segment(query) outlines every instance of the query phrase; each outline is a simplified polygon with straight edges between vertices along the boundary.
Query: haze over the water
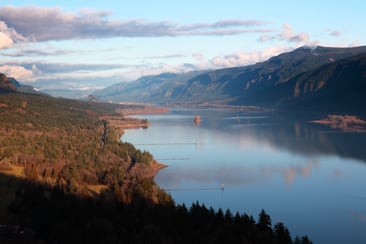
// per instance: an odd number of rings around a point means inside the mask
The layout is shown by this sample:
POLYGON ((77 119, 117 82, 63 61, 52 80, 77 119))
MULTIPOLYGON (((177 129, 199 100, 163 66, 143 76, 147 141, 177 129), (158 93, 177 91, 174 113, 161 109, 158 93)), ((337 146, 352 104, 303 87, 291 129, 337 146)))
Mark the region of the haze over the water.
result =
POLYGON ((11 1, 1 1, 0 14, 0 72, 44 90, 61 89, 90 91, 119 82, 132 80, 144 75, 166 72, 183 72, 200 69, 214 69, 251 64, 304 45, 311 46, 357 46, 366 44, 366 33, 362 30, 365 19, 364 11, 366 2, 351 0, 346 2, 322 1, 310 1, 299 3, 291 1, 238 1, 234 0, 220 1, 158 1, 52 1, 36 0, 11 1))

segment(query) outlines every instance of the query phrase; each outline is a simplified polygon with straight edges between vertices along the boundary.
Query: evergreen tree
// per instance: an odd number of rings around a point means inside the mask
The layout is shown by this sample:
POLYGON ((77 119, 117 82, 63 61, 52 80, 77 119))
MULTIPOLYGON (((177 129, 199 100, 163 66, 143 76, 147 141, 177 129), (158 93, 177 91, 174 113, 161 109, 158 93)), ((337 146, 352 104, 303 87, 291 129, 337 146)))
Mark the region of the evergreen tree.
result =
POLYGON ((271 224, 271 220, 270 216, 266 213, 264 209, 262 209, 259 215, 258 224, 257 224, 259 229, 264 230, 271 230, 272 232, 271 224))
POLYGON ((274 227, 274 234, 277 239, 278 239, 281 244, 291 244, 292 242, 290 234, 288 230, 284 225, 284 224, 280 222, 281 223, 277 223, 274 227))

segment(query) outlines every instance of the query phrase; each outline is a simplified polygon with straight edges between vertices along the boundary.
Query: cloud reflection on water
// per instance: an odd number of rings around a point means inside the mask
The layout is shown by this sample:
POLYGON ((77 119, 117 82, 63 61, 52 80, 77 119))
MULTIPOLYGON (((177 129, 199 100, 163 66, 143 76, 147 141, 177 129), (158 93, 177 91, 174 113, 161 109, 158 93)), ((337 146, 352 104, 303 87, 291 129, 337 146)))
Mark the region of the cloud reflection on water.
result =
POLYGON ((203 184, 207 185, 224 183, 227 186, 239 186, 252 184, 265 181, 272 177, 277 176, 282 177, 286 185, 291 186, 297 177, 302 177, 306 178, 310 176, 311 172, 319 166, 319 162, 316 160, 310 160, 301 165, 277 166, 272 165, 256 167, 251 167, 244 165, 242 167, 230 165, 227 167, 225 166, 200 168, 199 166, 191 168, 187 167, 173 166, 163 170, 159 173, 156 179, 161 186, 169 188, 178 187, 186 182, 190 182, 196 184, 203 184))

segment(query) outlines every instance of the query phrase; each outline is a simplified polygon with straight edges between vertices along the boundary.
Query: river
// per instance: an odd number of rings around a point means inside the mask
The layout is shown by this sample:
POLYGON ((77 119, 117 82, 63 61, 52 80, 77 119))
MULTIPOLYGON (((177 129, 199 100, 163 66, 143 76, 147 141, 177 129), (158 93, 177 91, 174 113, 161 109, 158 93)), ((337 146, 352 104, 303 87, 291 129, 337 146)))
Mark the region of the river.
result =
POLYGON ((271 216, 273 225, 278 222, 283 222, 289 229, 293 237, 307 235, 316 243, 366 243, 366 133, 347 133, 320 125, 310 123, 305 119, 298 119, 270 114, 250 114, 242 112, 216 109, 195 110, 187 109, 177 109, 165 114, 136 116, 142 118, 147 118, 152 125, 146 129, 127 129, 121 140, 133 143, 138 149, 150 151, 159 162, 169 166, 159 172, 155 180, 160 187, 169 191, 176 203, 190 205, 196 201, 209 207, 228 209, 232 212, 248 213, 256 219, 262 208, 271 216), (195 115, 199 115, 202 121, 199 125, 193 122, 195 115))

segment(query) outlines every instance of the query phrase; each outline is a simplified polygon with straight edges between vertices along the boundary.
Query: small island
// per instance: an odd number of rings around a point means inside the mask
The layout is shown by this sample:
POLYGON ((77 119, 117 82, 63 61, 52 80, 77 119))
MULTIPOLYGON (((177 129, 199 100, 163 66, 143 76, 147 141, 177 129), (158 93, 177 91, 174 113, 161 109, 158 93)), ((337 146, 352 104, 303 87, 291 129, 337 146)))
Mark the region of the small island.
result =
POLYGON ((196 125, 200 125, 201 121, 201 117, 198 115, 196 115, 194 119, 195 126, 196 125))

